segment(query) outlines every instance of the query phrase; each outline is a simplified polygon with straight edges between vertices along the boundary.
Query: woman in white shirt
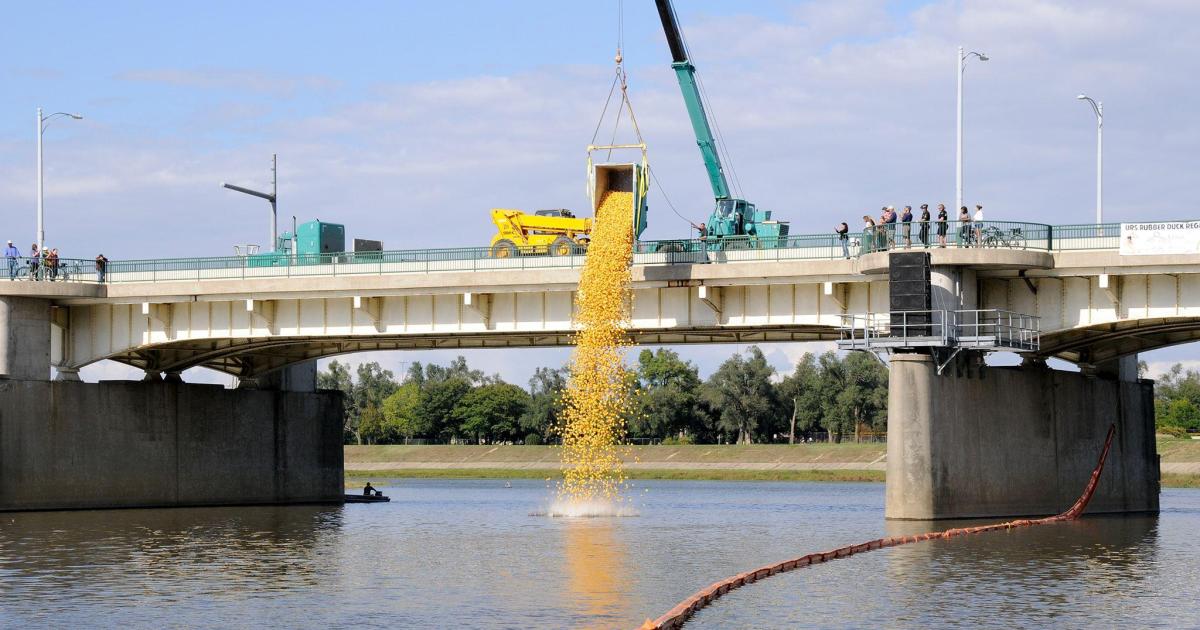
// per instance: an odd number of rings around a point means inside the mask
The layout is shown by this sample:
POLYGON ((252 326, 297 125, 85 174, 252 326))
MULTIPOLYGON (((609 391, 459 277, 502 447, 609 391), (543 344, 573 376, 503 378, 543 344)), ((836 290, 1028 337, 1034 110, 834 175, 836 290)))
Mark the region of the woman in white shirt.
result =
POLYGON ((982 235, 983 227, 982 223, 984 219, 983 207, 980 203, 976 205, 976 210, 971 221, 974 223, 975 235, 975 243, 982 246, 982 235))

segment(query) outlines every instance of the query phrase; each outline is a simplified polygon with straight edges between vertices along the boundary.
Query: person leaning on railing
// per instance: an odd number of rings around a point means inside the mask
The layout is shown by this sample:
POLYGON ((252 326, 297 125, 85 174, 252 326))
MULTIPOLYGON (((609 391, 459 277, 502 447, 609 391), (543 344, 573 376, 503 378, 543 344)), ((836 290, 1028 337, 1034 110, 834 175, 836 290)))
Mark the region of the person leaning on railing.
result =
POLYGON ((875 231, 876 225, 873 219, 869 215, 865 215, 862 217, 864 222, 863 235, 863 242, 864 252, 874 251, 872 245, 875 241, 875 231))
POLYGON ((44 250, 45 258, 44 262, 50 281, 54 281, 57 279, 59 268, 59 257, 57 248, 46 250, 44 250))
POLYGON ((10 276, 10 280, 15 280, 18 272, 20 253, 18 249, 13 245, 13 241, 9 240, 7 242, 7 246, 4 252, 7 263, 10 276))
POLYGON ((850 258, 849 249, 849 239, 848 235, 849 229, 847 222, 843 222, 836 228, 835 232, 838 236, 844 258, 848 259, 850 258))
POLYGON ((106 278, 106 272, 108 260, 103 254, 99 254, 95 260, 95 268, 98 283, 104 283, 106 278))
POLYGON ((41 255, 39 251, 38 244, 32 244, 28 262, 29 266, 29 276, 30 280, 38 280, 38 270, 41 259, 41 255))

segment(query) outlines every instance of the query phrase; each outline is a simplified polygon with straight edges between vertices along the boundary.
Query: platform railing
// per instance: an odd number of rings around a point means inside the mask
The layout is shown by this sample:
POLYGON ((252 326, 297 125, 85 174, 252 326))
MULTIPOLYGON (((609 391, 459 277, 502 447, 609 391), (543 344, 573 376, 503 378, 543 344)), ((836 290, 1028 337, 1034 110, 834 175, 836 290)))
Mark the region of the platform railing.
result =
POLYGON ((1040 317, 999 309, 975 309, 971 310, 921 310, 842 315, 842 322, 839 328, 839 345, 840 349, 881 350, 927 347, 935 347, 1028 352, 1040 350, 1040 317))

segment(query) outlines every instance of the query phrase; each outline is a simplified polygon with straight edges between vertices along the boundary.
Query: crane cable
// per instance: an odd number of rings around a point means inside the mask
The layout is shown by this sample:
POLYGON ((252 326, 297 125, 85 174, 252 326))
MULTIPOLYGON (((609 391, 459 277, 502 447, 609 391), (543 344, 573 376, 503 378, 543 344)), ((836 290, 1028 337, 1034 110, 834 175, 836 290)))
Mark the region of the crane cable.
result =
MULTIPOLYGON (((622 115, 627 109, 630 122, 639 144, 645 145, 628 92, 627 75, 623 67, 623 0, 618 1, 618 29, 616 53, 614 60, 616 64, 614 76, 601 113, 594 130, 590 145, 595 144, 618 86, 620 87, 621 97, 615 117, 610 145, 616 144, 616 137, 619 130, 622 115)), ((655 185, 663 196, 672 213, 695 229, 699 229, 698 225, 682 215, 676 208, 658 178, 655 170, 647 164, 647 168, 655 185)), ((611 159, 612 148, 608 152, 608 159, 611 159)))

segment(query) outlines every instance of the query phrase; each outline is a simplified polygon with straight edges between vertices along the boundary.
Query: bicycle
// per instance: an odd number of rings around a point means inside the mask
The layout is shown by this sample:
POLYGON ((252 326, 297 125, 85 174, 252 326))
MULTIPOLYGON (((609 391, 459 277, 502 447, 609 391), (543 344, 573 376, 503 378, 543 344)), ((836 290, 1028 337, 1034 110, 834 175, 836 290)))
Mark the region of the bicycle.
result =
POLYGON ((1002 230, 995 226, 989 226, 983 229, 982 238, 982 244, 984 247, 1018 249, 1026 249, 1027 243, 1026 239, 1020 228, 1013 228, 1007 231, 1002 230))

